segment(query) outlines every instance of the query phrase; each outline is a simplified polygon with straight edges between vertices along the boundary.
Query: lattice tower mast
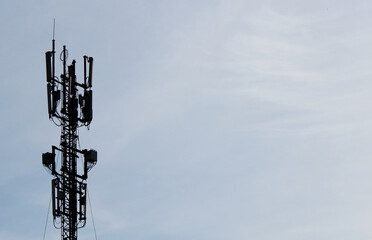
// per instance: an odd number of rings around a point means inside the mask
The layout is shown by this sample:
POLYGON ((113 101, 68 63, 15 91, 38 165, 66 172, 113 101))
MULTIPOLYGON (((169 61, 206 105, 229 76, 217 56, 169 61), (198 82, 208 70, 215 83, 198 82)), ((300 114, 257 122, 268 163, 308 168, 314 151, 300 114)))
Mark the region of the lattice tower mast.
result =
POLYGON ((76 60, 72 61, 71 65, 66 66, 68 52, 65 45, 60 55, 63 65, 63 72, 58 79, 55 75, 55 41, 53 38, 52 45, 52 51, 46 52, 47 97, 48 99, 48 110, 49 118, 57 125, 61 127, 60 147, 52 146, 52 152, 47 152, 42 155, 42 163, 55 178, 52 181, 52 198, 53 218, 54 226, 61 229, 61 240, 77 240, 78 229, 84 227, 86 223, 86 213, 87 181, 88 171, 97 163, 97 153, 94 149, 86 150, 88 149, 80 150, 78 146, 78 128, 85 126, 88 128, 92 120, 92 82, 93 58, 84 56, 84 83, 78 83, 76 78, 75 69, 76 60), (55 160, 56 152, 61 152, 62 160, 59 166, 55 160), (77 161, 79 157, 82 157, 83 167, 78 168, 77 161), (84 93, 79 95, 79 90, 84 93), (87 64, 89 69, 87 75, 87 64))

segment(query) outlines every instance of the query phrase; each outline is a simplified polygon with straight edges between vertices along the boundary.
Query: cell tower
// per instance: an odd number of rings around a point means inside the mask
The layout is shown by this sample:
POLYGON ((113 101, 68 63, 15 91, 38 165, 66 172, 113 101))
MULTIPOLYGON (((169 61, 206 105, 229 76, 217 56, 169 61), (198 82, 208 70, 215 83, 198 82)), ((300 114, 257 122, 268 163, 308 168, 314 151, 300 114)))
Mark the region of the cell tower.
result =
POLYGON ((61 229, 61 240, 77 240, 77 233, 78 229, 84 227, 86 223, 87 187, 86 181, 88 176, 88 172, 97 164, 97 153, 95 150, 79 149, 78 142, 79 140, 78 129, 84 126, 89 127, 93 117, 92 104, 92 80, 93 58, 84 56, 84 83, 78 83, 76 78, 75 69, 76 60, 72 61, 71 65, 66 66, 68 52, 65 45, 59 57, 63 63, 63 71, 59 79, 55 74, 55 46, 54 33, 53 31, 52 50, 45 53, 46 59, 46 70, 48 109, 49 119, 53 121, 56 125, 61 127, 60 147, 52 146, 52 152, 42 153, 42 163, 51 174, 55 177, 52 181, 52 198, 53 218, 54 226, 61 229), (56 162, 56 153, 61 153, 61 163, 56 162), (77 162, 80 157, 82 163, 80 168, 77 162))

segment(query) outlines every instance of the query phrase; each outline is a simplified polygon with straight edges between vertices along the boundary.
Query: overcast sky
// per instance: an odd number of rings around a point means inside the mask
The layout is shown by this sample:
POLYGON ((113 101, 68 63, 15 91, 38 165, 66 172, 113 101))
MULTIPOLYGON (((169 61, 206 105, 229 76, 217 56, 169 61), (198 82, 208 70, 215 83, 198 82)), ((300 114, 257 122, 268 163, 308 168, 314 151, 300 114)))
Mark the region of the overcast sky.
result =
MULTIPOLYGON (((94 117, 90 130, 80 129, 81 148, 92 148, 98 150, 98 165, 90 171, 88 186, 97 234, 99 240, 309 240, 366 240, 372 237, 372 1, 295 1, 201 0, 71 1, 42 0, 30 1, 13 0, 0 2, 0 103, 1 113, 0 136, 0 240, 42 240, 48 211, 51 177, 41 165, 41 154, 59 143, 60 129, 48 120, 46 94, 45 52, 51 50, 53 19, 56 19, 56 43, 57 55, 67 44, 70 62, 76 58, 78 79, 82 81, 83 55, 94 56, 94 117)), ((92 217, 89 210, 87 226, 79 231, 79 240, 94 239, 92 217)), ((60 230, 53 228, 50 214, 45 239, 60 239, 60 230)), ((57 75, 61 74, 62 64, 57 61, 57 75)))

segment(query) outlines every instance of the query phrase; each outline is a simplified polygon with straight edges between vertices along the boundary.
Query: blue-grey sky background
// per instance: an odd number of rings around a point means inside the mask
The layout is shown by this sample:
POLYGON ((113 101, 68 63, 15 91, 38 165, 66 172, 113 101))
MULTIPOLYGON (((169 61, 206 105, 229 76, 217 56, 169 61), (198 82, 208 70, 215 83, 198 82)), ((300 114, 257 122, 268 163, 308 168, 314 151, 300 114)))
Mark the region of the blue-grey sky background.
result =
MULTIPOLYGON (((90 172, 88 183, 98 240, 227 240, 330 240, 372 239, 372 14, 372 1, 248 1, 244 0, 136 1, 91 0, 75 1, 25 1, 15 0, 0 2, 0 64, 1 68, 0 95, 1 120, 0 129, 0 239, 15 240, 42 240, 50 195, 50 177, 41 164, 41 154, 59 143, 60 129, 48 120, 47 110, 44 53, 51 49, 53 19, 56 19, 56 47, 58 54, 66 44, 70 60, 77 59, 78 80, 82 81, 83 55, 94 56, 94 117, 90 130, 80 129, 81 148, 95 148, 98 152, 98 165, 90 172)), ((88 225, 78 233, 81 240, 94 239, 92 217, 88 211, 88 225)), ((45 239, 59 239, 60 231, 53 228, 50 215, 45 239)), ((61 73, 62 65, 57 61, 57 74, 61 73)))

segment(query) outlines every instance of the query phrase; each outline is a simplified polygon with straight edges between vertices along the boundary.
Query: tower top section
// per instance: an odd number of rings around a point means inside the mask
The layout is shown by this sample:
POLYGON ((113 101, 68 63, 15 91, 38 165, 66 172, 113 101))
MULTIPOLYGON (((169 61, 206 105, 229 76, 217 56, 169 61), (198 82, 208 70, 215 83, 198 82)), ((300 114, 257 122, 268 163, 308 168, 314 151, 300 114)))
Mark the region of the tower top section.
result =
POLYGON ((55 40, 53 37, 52 44, 52 50, 45 53, 46 63, 47 98, 48 100, 48 114, 50 119, 54 121, 60 127, 66 120, 75 121, 78 127, 83 126, 89 126, 93 118, 92 101, 93 71, 93 57, 83 56, 84 64, 84 79, 82 83, 78 83, 75 72, 75 67, 76 61, 73 59, 71 65, 67 66, 68 51, 65 45, 58 58, 63 62, 63 73, 58 77, 56 76, 55 65, 55 58, 56 54, 55 47, 55 40), (71 109, 66 109, 66 103, 72 101, 71 109), (67 115, 71 114, 73 112, 74 114, 72 119, 68 119, 67 115))

